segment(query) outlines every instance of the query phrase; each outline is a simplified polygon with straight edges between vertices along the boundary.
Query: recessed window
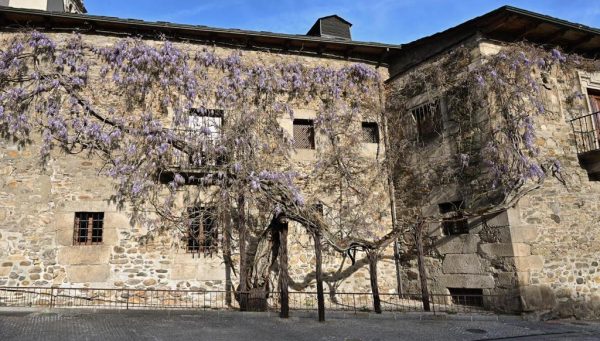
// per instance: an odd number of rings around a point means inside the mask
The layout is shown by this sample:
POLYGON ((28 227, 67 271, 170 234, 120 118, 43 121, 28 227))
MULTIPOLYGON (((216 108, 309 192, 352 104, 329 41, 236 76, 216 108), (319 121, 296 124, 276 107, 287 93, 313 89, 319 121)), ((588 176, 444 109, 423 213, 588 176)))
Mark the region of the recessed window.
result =
POLYGON ((73 245, 97 245, 102 243, 103 237, 103 228, 104 212, 75 212, 74 235, 73 245))
POLYGON ((442 127, 441 107, 439 99, 434 101, 425 103, 410 110, 416 124, 417 138, 418 142, 427 142, 432 140, 441 135, 442 127))
POLYGON ((362 122, 362 141, 365 143, 379 143, 379 131, 377 123, 373 122, 362 122))
POLYGON ((315 149, 315 135, 314 124, 313 120, 299 119, 295 119, 293 122, 293 129, 294 147, 300 149, 315 149))
POLYGON ((223 110, 214 109, 198 108, 190 109, 190 113, 188 117, 188 126, 187 128, 197 133, 201 133, 209 136, 213 138, 217 138, 220 136, 222 127, 223 119, 223 110))
POLYGON ((323 203, 319 202, 315 204, 314 204, 313 208, 314 210, 319 216, 324 217, 325 211, 324 212, 324 207, 323 203))
POLYGON ((455 202, 450 202, 439 204, 439 209, 440 213, 445 215, 442 221, 442 230, 443 234, 447 236, 454 235, 469 234, 469 227, 468 218, 463 215, 462 211, 464 208, 464 201, 453 201, 455 202))
POLYGON ((459 305, 473 306, 482 307, 483 305, 483 293, 482 289, 464 288, 448 288, 449 291, 452 298, 452 303, 459 305))
POLYGON ((188 209, 189 220, 187 242, 187 251, 191 253, 209 253, 215 251, 218 245, 218 232, 216 214, 216 209, 212 207, 196 207, 188 209))
POLYGON ((590 102, 591 108, 592 113, 600 113, 600 91, 596 90, 588 89, 588 94, 590 102))
MULTIPOLYGON (((592 139, 594 139, 593 143, 592 143, 595 149, 600 149, 600 91, 596 90, 588 89, 588 96, 590 101, 591 109, 592 113, 590 117, 591 124, 589 125, 593 128, 590 129, 593 130, 593 135, 592 139)), ((600 176, 600 174, 596 174, 596 176, 600 176)))
POLYGON ((190 110, 186 123, 177 125, 174 131, 175 135, 180 139, 184 141, 191 147, 189 151, 181 152, 174 160, 174 166, 184 169, 195 169, 207 166, 214 166, 224 164, 224 155, 217 154, 217 148, 218 142, 222 135, 224 110, 200 108, 195 108, 190 110))

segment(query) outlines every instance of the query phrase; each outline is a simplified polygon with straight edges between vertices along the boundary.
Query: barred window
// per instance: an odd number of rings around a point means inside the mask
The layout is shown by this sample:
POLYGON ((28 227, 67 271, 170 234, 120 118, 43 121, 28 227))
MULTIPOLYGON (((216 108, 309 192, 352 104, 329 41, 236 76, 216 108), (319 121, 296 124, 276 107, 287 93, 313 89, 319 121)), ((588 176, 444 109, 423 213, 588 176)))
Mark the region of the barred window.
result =
POLYGON ((423 142, 427 142, 432 140, 441 134, 442 128, 441 106, 439 99, 434 101, 422 104, 412 109, 411 108, 411 113, 416 123, 417 137, 418 141, 423 142))
POLYGON ((103 228, 104 212, 76 212, 75 216, 73 245, 97 245, 102 243, 103 237, 103 228))
POLYGON ((214 251, 218 245, 218 230, 216 220, 216 209, 212 207, 194 207, 188 209, 188 214, 189 220, 187 242, 187 251, 191 253, 205 253, 214 251))
POLYGON ((453 304, 469 306, 484 307, 483 298, 483 290, 479 288, 448 288, 449 291, 452 298, 452 302, 453 304))
POLYGON ((295 119, 293 122, 293 129, 294 147, 300 149, 315 149, 315 133, 313 120, 295 119))
POLYGON ((468 218, 463 216, 462 210, 464 206, 464 201, 454 201, 456 202, 451 202, 439 204, 440 213, 448 215, 442 220, 442 231, 444 235, 448 236, 452 235, 469 234, 469 227, 468 218))
POLYGON ((362 122, 362 141, 365 143, 379 143, 379 131, 378 124, 375 122, 362 122))

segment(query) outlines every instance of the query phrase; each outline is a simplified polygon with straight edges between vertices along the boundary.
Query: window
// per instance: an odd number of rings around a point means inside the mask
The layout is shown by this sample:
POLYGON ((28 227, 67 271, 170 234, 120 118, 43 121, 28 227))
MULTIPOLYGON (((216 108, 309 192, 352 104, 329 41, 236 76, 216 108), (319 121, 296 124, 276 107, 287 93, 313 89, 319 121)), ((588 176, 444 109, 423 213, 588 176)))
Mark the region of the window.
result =
POLYGON ((103 226, 104 212, 75 212, 74 233, 73 245, 97 245, 102 243, 103 233, 103 226))
POLYGON ((377 123, 373 122, 362 122, 362 141, 365 143, 379 143, 379 131, 377 123))
POLYGON ((441 108, 439 99, 434 101, 423 104, 411 109, 411 113, 416 123, 417 136, 417 140, 421 142, 427 142, 432 140, 441 134, 442 126, 441 108))
POLYGON ((224 164, 224 159, 223 155, 217 155, 215 148, 222 133, 223 115, 223 110, 199 108, 197 109, 191 109, 188 117, 187 124, 179 124, 174 133, 193 147, 197 146, 197 148, 192 148, 193 151, 189 151, 178 157, 175 161, 175 165, 184 168, 195 168, 203 166, 212 166, 224 164))
POLYGON ((223 111, 215 109, 197 108, 199 109, 191 109, 188 118, 188 129, 197 133, 200 132, 208 135, 212 138, 218 138, 220 135, 222 127, 223 115, 223 111))
POLYGON ((293 120, 293 129, 294 147, 300 149, 315 149, 315 134, 313 120, 297 119, 293 120))
POLYGON ((462 211, 464 205, 464 201, 453 201, 455 202, 450 202, 439 204, 439 209, 440 213, 446 215, 442 222, 442 231, 444 235, 448 236, 452 235, 469 234, 469 229, 468 218, 464 217, 462 211))
POLYGON ((452 298, 452 303, 460 305, 472 306, 483 307, 483 293, 482 289, 462 288, 448 288, 449 291, 452 298))
POLYGON ((203 207, 188 208, 189 226, 188 225, 187 247, 187 251, 191 253, 205 253, 214 251, 217 247, 218 237, 218 232, 216 220, 216 212, 215 208, 203 207))
POLYGON ((592 116, 591 115, 592 125, 595 132, 596 146, 600 146, 600 91, 595 91, 588 88, 588 94, 591 106, 592 116))
POLYGON ((588 93, 590 101, 592 113, 596 113, 600 112, 600 91, 595 91, 591 89, 588 89, 588 93))

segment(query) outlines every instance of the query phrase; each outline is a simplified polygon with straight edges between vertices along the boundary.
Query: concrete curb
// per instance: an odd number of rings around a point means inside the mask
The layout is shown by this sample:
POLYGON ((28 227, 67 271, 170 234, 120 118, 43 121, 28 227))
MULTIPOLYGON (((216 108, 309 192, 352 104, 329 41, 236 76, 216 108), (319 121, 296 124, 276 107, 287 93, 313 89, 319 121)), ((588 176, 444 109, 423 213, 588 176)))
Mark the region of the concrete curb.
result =
MULTIPOLYGON (((168 309, 158 310, 137 309, 123 310, 125 309, 77 308, 53 308, 31 307, 0 307, 0 313, 54 313, 66 315, 73 314, 163 314, 166 316, 176 315, 191 316, 207 316, 205 315, 228 317, 240 317, 246 319, 279 318, 279 312, 244 312, 229 310, 172 310, 168 309)), ((437 320, 460 321, 515 321, 524 320, 523 316, 513 315, 494 315, 472 314, 459 314, 410 312, 400 313, 390 312, 381 314, 377 314, 369 312, 352 312, 326 311, 325 318, 334 320, 351 319, 401 320, 437 320)), ((318 319, 318 315, 316 311, 290 311, 290 319, 318 319)))

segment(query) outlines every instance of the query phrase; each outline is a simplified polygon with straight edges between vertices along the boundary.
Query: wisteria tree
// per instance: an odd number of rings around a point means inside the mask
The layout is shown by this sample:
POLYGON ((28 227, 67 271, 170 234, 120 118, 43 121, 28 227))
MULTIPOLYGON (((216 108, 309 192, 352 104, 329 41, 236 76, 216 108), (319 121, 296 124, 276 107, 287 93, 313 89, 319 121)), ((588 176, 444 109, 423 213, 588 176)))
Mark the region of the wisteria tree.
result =
POLYGON ((418 262, 420 282, 425 309, 430 309, 424 259, 426 254, 435 255, 433 231, 430 226, 442 226, 442 221, 450 224, 500 213, 515 206, 524 196, 540 187, 549 178, 553 177, 565 184, 559 160, 550 155, 541 153, 537 142, 536 121, 557 114, 546 110, 546 90, 550 77, 565 79, 560 91, 581 99, 581 93, 574 92, 577 70, 598 71, 600 66, 596 61, 588 60, 576 55, 567 55, 556 49, 546 49, 528 44, 520 43, 503 46, 497 53, 484 55, 471 53, 476 46, 463 46, 443 55, 433 62, 417 68, 389 87, 387 107, 389 124, 401 128, 401 133, 389 136, 397 153, 389 156, 392 160, 399 211, 397 224, 407 227, 403 240, 410 258, 412 257, 409 245, 413 245, 418 262), (443 190, 453 199, 447 213, 429 212, 422 209, 431 205, 443 190))
MULTIPOLYGON (((17 34, 5 41, 0 56, 0 130, 4 138, 39 147, 40 159, 44 165, 62 154, 79 154, 101 162, 98 168, 100 174, 112 178, 115 185, 114 201, 132 206, 135 221, 150 229, 146 239, 169 233, 176 242, 189 233, 190 219, 202 215, 201 221, 218 220, 223 227, 221 249, 228 271, 236 273, 239 280, 236 295, 242 309, 247 309, 248 292, 265 295, 277 284, 282 294, 282 315, 287 316, 287 221, 300 222, 314 239, 317 262, 316 272, 320 307, 324 307, 320 252, 324 242, 342 255, 360 246, 374 255, 397 231, 382 221, 391 209, 385 185, 389 174, 382 156, 365 156, 361 145, 360 121, 381 121, 383 113, 380 95, 380 78, 375 68, 360 64, 333 67, 304 65, 301 61, 269 54, 230 52, 202 47, 129 38, 102 45, 94 45, 78 34, 50 36, 35 31, 17 34), (280 124, 283 118, 294 118, 294 108, 313 107, 316 113, 314 125, 319 142, 314 162, 294 162, 294 139, 280 124), (324 207, 335 214, 335 219, 325 219, 322 213, 324 207)), ((215 251, 215 236, 199 234, 197 243, 207 247, 207 252, 215 251)))

